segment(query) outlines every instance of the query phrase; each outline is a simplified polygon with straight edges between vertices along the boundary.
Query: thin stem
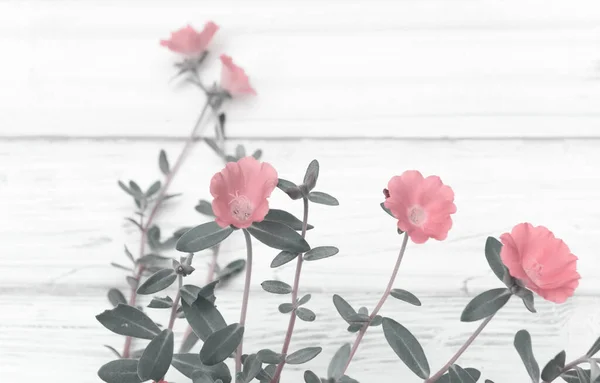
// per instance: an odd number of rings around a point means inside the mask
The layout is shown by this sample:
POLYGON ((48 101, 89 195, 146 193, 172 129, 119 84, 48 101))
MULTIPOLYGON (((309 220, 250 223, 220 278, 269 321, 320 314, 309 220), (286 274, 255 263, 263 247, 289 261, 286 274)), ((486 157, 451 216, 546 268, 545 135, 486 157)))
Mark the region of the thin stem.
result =
MULTIPOLYGON (((140 247, 138 259, 145 255, 145 248, 147 232, 151 226, 172 182, 176 175, 184 159, 195 140, 199 128, 210 105, 210 99, 207 99, 206 103, 201 112, 193 128, 191 133, 177 159, 173 167, 167 176, 154 205, 144 225, 142 216, 140 219, 140 225, 142 228, 141 232, 140 247)), ((136 283, 131 290, 129 301, 129 306, 135 306, 137 299, 137 290, 142 276, 145 269, 143 265, 139 265, 134 276, 136 283)), ((123 358, 129 358, 130 354, 132 341, 131 337, 126 337, 123 352, 122 354, 123 358)))
POLYGON ((392 289, 394 283, 406 249, 408 241, 408 236, 405 232, 399 254, 391 276, 385 291, 369 318, 369 321, 364 324, 360 330, 351 349, 350 355, 347 362, 345 367, 343 373, 347 370, 352 360, 358 349, 359 345, 363 338, 371 322, 376 316, 388 297, 392 289))
POLYGON ((181 291, 183 283, 183 279, 182 275, 178 275, 178 290, 175 298, 173 304, 172 308, 169 322, 168 327, 168 329, 172 330, 174 325, 175 320, 177 316, 177 312, 181 295, 181 291))
POLYGON ((463 345, 450 359, 441 369, 432 376, 424 381, 424 383, 432 383, 439 379, 459 358, 473 342, 482 331, 493 318, 495 314, 493 314, 485 319, 463 345))
MULTIPOLYGON (((288 351, 296 321, 296 303, 298 296, 299 284, 303 261, 302 253, 298 257, 296 269, 292 291, 291 302, 294 308, 290 314, 289 322, 282 349, 281 354, 285 356, 288 351)), ((305 196, 303 199, 304 207, 302 230, 302 237, 305 238, 307 229, 308 211, 309 204, 308 200, 305 196)), ((278 383, 285 364, 285 358, 279 364, 271 381, 271 383, 278 383)))
MULTIPOLYGON (((247 256, 246 271, 244 289, 243 298, 239 323, 241 326, 245 326, 248 305, 250 285, 251 280, 252 264, 252 243, 250 235, 248 231, 244 229, 243 232, 246 240, 247 256)), ((236 376, 241 370, 242 365, 241 362, 241 357, 243 353, 243 338, 239 345, 235 356, 236 366, 236 376)))

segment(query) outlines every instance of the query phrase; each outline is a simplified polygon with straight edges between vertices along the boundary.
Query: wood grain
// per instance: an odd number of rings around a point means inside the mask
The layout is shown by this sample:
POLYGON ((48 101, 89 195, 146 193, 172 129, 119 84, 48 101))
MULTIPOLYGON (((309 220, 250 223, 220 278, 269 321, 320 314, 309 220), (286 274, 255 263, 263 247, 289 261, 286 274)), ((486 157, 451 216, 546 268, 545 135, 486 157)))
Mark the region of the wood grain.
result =
POLYGON ((203 101, 199 91, 169 83, 174 55, 158 45, 159 39, 168 37, 170 32, 188 22, 200 27, 209 18, 222 25, 213 45, 213 55, 204 73, 207 82, 218 79, 219 67, 216 56, 225 51, 248 71, 260 97, 236 101, 230 106, 231 137, 525 137, 598 137, 600 89, 598 68, 600 60, 600 5, 592 1, 575 2, 526 0, 505 2, 460 0, 450 1, 332 1, 324 4, 313 1, 254 1, 250 4, 238 1, 148 1, 143 4, 90 0, 82 2, 60 1, 50 3, 38 1, 5 2, 0 4, 4 52, 14 60, 4 60, 0 74, 0 123, 2 136, 106 136, 135 137, 154 136, 185 137, 203 101))

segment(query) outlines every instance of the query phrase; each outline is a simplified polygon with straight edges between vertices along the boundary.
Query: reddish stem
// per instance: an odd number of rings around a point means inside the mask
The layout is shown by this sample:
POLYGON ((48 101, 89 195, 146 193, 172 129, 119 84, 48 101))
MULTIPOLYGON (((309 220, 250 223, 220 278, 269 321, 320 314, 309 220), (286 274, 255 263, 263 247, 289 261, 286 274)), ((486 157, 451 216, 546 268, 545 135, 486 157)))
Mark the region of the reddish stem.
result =
POLYGON ((408 241, 409 236, 405 233, 399 254, 391 276, 385 291, 369 318, 369 321, 364 324, 360 330, 351 349, 349 357, 345 367, 342 373, 345 373, 358 349, 359 345, 363 338, 371 322, 376 316, 388 297, 392 289, 394 283, 406 249, 408 241))
MULTIPOLYGON (((294 308, 290 314, 290 318, 281 353, 284 357, 288 351, 296 321, 296 303, 298 295, 300 277, 303 261, 302 253, 298 257, 296 269, 291 298, 291 302, 294 308)), ((303 197, 304 206, 304 210, 302 230, 302 238, 306 237, 308 214, 308 199, 303 197)), ((285 359, 279 363, 272 379, 270 383, 278 383, 285 364, 285 359)))
POLYGON ((173 304, 172 308, 169 322, 168 327, 168 329, 172 330, 174 325, 175 320, 177 316, 177 310, 178 308, 181 295, 181 290, 183 282, 183 278, 182 275, 178 275, 178 290, 175 298, 173 304))
MULTIPOLYGON (((210 105, 210 99, 208 99, 200 114, 195 124, 189 137, 186 141, 184 147, 177 158, 171 170, 167 175, 164 183, 159 193, 155 203, 149 215, 145 225, 141 224, 142 228, 141 232, 140 247, 139 255, 138 259, 145 255, 145 249, 146 237, 148 230, 151 226, 172 182, 176 175, 187 154, 191 148, 195 140, 199 128, 210 105)), ((145 268, 143 265, 139 265, 134 276, 136 283, 131 290, 129 301, 129 306, 135 306, 137 299, 137 288, 139 284, 145 268)), ((123 358, 129 358, 130 354, 132 341, 131 337, 126 337, 124 348, 122 355, 123 358)))
MULTIPOLYGON (((249 297, 250 286, 252 269, 252 246, 250 234, 247 230, 243 229, 244 234, 246 242, 247 254, 246 271, 242 305, 241 309, 240 318, 239 322, 240 326, 245 326, 249 297)), ((236 371, 236 375, 241 372, 242 365, 241 361, 241 357, 243 354, 243 337, 235 353, 236 371)))

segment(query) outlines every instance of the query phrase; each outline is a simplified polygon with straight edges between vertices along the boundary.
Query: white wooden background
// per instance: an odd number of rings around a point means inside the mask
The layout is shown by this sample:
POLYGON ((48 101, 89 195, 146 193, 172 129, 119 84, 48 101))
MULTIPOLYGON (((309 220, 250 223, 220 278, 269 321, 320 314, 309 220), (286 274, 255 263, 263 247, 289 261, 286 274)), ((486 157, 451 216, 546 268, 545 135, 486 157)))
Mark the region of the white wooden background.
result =
MULTIPOLYGON (((309 219, 317 228, 307 234, 311 245, 337 245, 341 250, 337 257, 305 265, 301 292, 311 292, 318 322, 300 323, 291 350, 320 343, 325 351, 309 367, 324 376, 329 359, 343 342, 352 341, 330 300, 338 292, 354 305, 373 307, 384 288, 400 243, 391 219, 378 208, 387 179, 411 167, 439 175, 457 192, 455 225, 446 242, 410 245, 396 285, 416 292, 424 304, 419 309, 391 300, 384 306, 383 313, 407 325, 422 341, 434 370, 446 361, 477 325, 458 322, 462 308, 474 294, 497 284, 482 255, 486 236, 497 236, 524 220, 550 227, 580 258, 581 286, 571 301, 559 306, 538 301, 539 314, 530 314, 516 301, 509 303, 459 362, 479 369, 496 382, 526 382, 527 376, 511 343, 516 330, 529 328, 541 364, 564 347, 572 359, 585 351, 600 332, 600 203, 600 5, 596 1, 360 0, 91 1, 0 1, 0 291, 0 374, 8 382, 97 382, 96 369, 113 357, 101 345, 122 346, 122 338, 106 331, 93 316, 109 307, 105 294, 110 286, 126 289, 122 273, 108 264, 122 259, 122 244, 136 249, 138 233, 121 219, 131 211, 130 200, 116 187, 116 180, 134 178, 147 186, 158 177, 156 155, 162 147, 173 157, 178 153, 203 100, 197 90, 170 83, 173 55, 157 43, 188 21, 198 28, 210 18, 220 25, 205 78, 218 79, 217 53, 228 52, 249 74, 260 96, 228 106, 229 150, 240 142, 252 149, 261 147, 282 177, 298 181, 310 159, 318 158, 322 168, 318 188, 339 197, 340 207, 313 207, 309 219)), ((280 347, 288 318, 275 309, 285 299, 262 292, 260 281, 275 278, 292 282, 293 264, 274 270, 267 267, 276 252, 257 243, 246 351, 280 347)), ((222 166, 205 144, 197 144, 171 189, 185 195, 171 202, 157 222, 167 231, 203 222, 193 207, 198 198, 208 198, 208 180, 222 166)), ((390 350, 379 328, 370 330, 348 374, 363 382, 418 382, 390 350)), ((236 319, 242 284, 240 278, 219 293, 219 301, 227 320, 236 319)), ((223 245, 223 261, 244 257, 243 239, 235 235, 223 245)), ((275 192, 271 205, 300 214, 301 207, 275 192)), ((206 269, 205 260, 198 256, 193 281, 201 285, 206 269)), ((301 368, 286 367, 286 383, 301 382, 301 368)), ((186 381, 172 368, 168 381, 186 381)), ((175 325, 180 338, 185 324, 175 325)))

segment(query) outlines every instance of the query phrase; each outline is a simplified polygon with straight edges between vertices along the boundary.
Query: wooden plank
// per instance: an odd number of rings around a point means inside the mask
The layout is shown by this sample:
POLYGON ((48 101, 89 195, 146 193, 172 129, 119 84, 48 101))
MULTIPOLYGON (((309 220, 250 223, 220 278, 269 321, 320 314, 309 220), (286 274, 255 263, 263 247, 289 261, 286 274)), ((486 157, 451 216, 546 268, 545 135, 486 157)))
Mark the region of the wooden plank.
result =
MULTIPOLYGON (((109 307, 103 288, 60 288, 50 292, 45 286, 29 286, 14 290, 3 289, 0 299, 3 309, 3 316, 0 337, 3 377, 9 382, 40 381, 47 379, 49 366, 59 373, 64 382, 99 383, 95 373, 100 366, 115 357, 101 345, 108 344, 121 350, 123 338, 106 330, 93 317, 109 307)), ((578 297, 561 306, 538 301, 538 314, 529 314, 519 301, 511 300, 458 362, 462 365, 481 369, 485 377, 500 382, 526 382, 527 374, 512 344, 515 332, 526 327, 532 335, 534 353, 542 365, 562 349, 566 349, 569 361, 587 350, 600 330, 597 319, 600 314, 600 299, 596 297, 578 297)), ((462 296, 441 296, 421 295, 423 307, 414 307, 392 299, 384 306, 382 313, 399 321, 412 331, 424 347, 433 371, 444 364, 474 330, 476 324, 458 322, 458 316, 470 298, 462 296)), ((307 305, 318 314, 314 323, 299 322, 290 350, 319 345, 324 348, 322 354, 306 365, 285 367, 286 382, 300 382, 303 371, 308 367, 324 377, 330 359, 341 344, 355 340, 333 307, 331 295, 314 290, 302 289, 314 296, 307 305)), ((393 380, 409 383, 421 381, 409 371, 389 348, 379 327, 369 330, 348 373, 361 382, 375 382, 393 380)), ((286 298, 253 290, 249 313, 245 350, 255 352, 263 348, 280 349, 288 317, 277 312, 277 305, 286 298)), ((218 305, 228 322, 235 322, 238 316, 240 292, 226 289, 218 293, 218 305)), ((373 307, 379 296, 372 293, 358 292, 342 294, 352 305, 373 307)), ((168 314, 163 310, 146 309, 151 317, 164 324, 168 314)), ((172 367, 167 376, 168 381, 185 382, 184 378, 172 367)), ((185 321, 177 320, 175 327, 178 345, 185 328, 185 321)), ((144 347, 138 342, 135 347, 144 347)))
MULTIPOLYGON (((564 141, 401 141, 379 140, 346 141, 339 143, 306 140, 302 141, 243 141, 250 151, 262 147, 266 159, 274 164, 282 178, 300 180, 309 161, 317 157, 322 165, 318 188, 340 198, 340 207, 313 206, 309 220, 317 227, 307 235, 311 246, 332 245, 340 248, 340 255, 305 266, 304 287, 327 291, 380 291, 394 262, 400 243, 393 220, 380 210, 383 189, 392 176, 412 168, 420 169, 424 174, 437 174, 455 190, 458 209, 448 241, 432 241, 423 246, 410 245, 402 268, 400 282, 406 289, 429 292, 436 283, 436 291, 477 291, 497 284, 482 255, 486 236, 498 236, 519 222, 526 221, 547 226, 567 242, 579 259, 579 269, 583 277, 578 293, 583 295, 599 293, 600 265, 595 251, 600 245, 600 207, 596 202, 600 189, 600 176, 595 166, 600 160, 599 141, 570 140, 564 141), (360 276, 361 286, 354 282, 360 276)), ((68 140, 64 141, 13 141, 0 143, 0 211, 4 212, 0 225, 0 243, 10 251, 0 258, 0 267, 4 271, 0 287, 22 286, 23 281, 34 280, 53 286, 105 286, 122 282, 124 273, 109 266, 110 261, 126 262, 122 252, 123 244, 136 249, 140 234, 122 218, 132 214, 133 203, 117 186, 116 181, 134 179, 145 188, 160 177, 157 165, 158 152, 163 147, 172 158, 181 150, 181 142, 68 140)), ((199 198, 209 198, 208 185, 211 176, 223 166, 204 144, 196 146, 171 190, 185 194, 172 202, 158 220, 165 236, 178 228, 202 223, 205 219, 192 209, 199 198)), ((271 278, 292 280, 293 264, 274 270, 268 266, 278 252, 256 243, 255 283, 271 278)), ((222 262, 245 257, 242 235, 236 234, 223 244, 222 262)), ((276 190, 271 198, 271 206, 288 210, 300 217, 301 207, 276 190)), ((201 282, 206 269, 205 261, 199 255, 197 278, 201 282)), ((239 141, 231 141, 227 145, 231 151, 239 141)), ((241 280, 233 284, 240 288, 241 280)))
MULTIPOLYGON (((0 136, 155 136, 184 137, 188 132, 203 101, 196 89, 178 89, 167 81, 173 73, 171 53, 158 46, 158 41, 186 21, 189 14, 206 15, 223 25, 214 44, 214 53, 230 52, 247 70, 260 94, 257 99, 240 101, 230 107, 231 137, 523 137, 600 136, 599 91, 596 48, 599 43, 600 6, 595 2, 582 1, 576 8, 569 2, 514 1, 510 2, 436 1, 415 2, 357 1, 342 6, 334 1, 319 6, 319 12, 301 2, 196 2, 180 0, 147 2, 141 18, 134 3, 124 5, 111 2, 5 2, 1 6, 4 51, 19 60, 4 60, 0 74, 0 136)), ((218 79, 218 64, 214 60, 205 72, 208 79, 218 79)), ((200 25, 205 19, 189 21, 200 25)))

